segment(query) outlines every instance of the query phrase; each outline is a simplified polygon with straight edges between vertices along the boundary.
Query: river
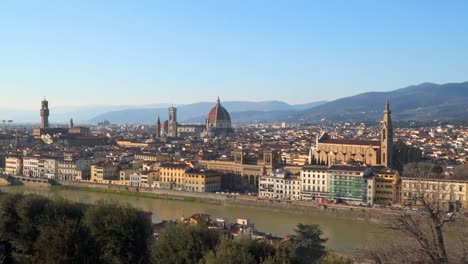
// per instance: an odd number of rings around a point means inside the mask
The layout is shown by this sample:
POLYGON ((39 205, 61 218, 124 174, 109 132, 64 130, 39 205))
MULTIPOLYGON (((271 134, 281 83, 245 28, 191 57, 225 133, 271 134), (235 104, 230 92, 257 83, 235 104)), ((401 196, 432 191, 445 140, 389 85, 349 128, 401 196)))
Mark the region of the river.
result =
POLYGON ((346 253, 352 253, 357 249, 362 248, 371 243, 382 241, 383 235, 376 226, 367 221, 359 220, 351 220, 319 214, 306 214, 286 212, 279 210, 264 208, 250 208, 227 206, 207 203, 156 199, 144 197, 120 195, 119 194, 103 193, 75 190, 67 190, 48 187, 12 186, 0 188, 2 191, 13 192, 35 193, 49 197, 54 197, 59 196, 73 201, 90 204, 100 200, 125 204, 126 203, 143 210, 152 212, 152 218, 153 222, 157 223, 163 220, 172 220, 182 216, 187 217, 197 213, 203 213, 211 215, 213 217, 221 217, 227 219, 231 222, 235 222, 237 218, 246 218, 249 222, 254 224, 257 230, 279 236, 284 236, 288 234, 292 234, 295 227, 298 223, 309 224, 319 224, 324 232, 324 237, 328 238, 326 245, 330 250, 346 253))

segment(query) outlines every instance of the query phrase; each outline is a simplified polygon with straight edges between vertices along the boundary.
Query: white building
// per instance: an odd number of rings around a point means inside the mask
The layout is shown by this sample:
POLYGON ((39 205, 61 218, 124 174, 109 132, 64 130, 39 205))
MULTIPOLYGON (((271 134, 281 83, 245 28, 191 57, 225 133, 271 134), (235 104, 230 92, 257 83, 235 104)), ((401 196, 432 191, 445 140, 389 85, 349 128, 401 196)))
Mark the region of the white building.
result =
POLYGON ((46 177, 44 178, 54 179, 57 177, 58 173, 58 162, 56 159, 50 158, 43 158, 39 160, 39 165, 40 177, 46 177))
POLYGON ((7 174, 14 175, 18 175, 22 174, 22 158, 9 156, 11 157, 6 157, 5 164, 5 173, 7 174))
POLYGON ((143 172, 140 176, 140 186, 143 187, 150 187, 148 181, 148 175, 144 173, 143 172))
POLYGON ((58 179, 63 180, 81 180, 85 177, 90 173, 91 164, 91 160, 84 159, 80 158, 74 158, 70 155, 65 155, 63 160, 58 161, 58 179))
POLYGON ((23 166, 22 175, 29 177, 40 177, 39 162, 40 158, 38 157, 24 157, 23 160, 23 166))
POLYGON ((301 184, 300 179, 296 177, 290 175, 284 171, 278 171, 270 175, 260 177, 259 182, 259 197, 264 197, 281 199, 300 200, 301 196, 300 197, 301 184))
POLYGON ((130 186, 135 186, 139 187, 140 186, 141 174, 139 173, 134 173, 130 175, 130 186))
POLYGON ((329 198, 329 175, 327 166, 319 165, 308 165, 304 166, 300 174, 301 188, 301 196, 303 200, 308 200, 318 198, 329 198))

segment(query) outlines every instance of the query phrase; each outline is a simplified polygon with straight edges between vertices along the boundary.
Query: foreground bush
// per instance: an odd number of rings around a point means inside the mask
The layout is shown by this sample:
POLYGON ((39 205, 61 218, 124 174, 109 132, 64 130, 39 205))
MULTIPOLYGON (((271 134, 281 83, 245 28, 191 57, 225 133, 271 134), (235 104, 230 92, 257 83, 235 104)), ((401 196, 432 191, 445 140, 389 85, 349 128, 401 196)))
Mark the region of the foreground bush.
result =
POLYGON ((170 224, 162 230, 157 238, 153 238, 151 223, 143 211, 127 206, 102 202, 92 205, 86 205, 70 202, 63 199, 51 199, 35 195, 11 194, 0 193, 0 263, 45 263, 49 264, 126 263, 217 264, 252 264, 256 263, 269 264, 282 264, 311 263, 310 260, 317 261, 324 253, 324 244, 326 240, 321 237, 322 233, 319 227, 299 224, 296 230, 297 234, 286 240, 256 240, 245 236, 229 240, 230 235, 221 230, 211 230, 205 225, 170 224))

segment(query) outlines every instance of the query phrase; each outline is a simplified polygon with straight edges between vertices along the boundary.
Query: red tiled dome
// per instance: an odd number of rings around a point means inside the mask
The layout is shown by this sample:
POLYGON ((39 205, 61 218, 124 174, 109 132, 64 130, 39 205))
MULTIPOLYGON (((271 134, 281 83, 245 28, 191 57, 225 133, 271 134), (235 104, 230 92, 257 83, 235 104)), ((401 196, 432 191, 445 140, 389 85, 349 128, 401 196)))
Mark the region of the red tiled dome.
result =
POLYGON ((218 97, 217 103, 209 112, 207 116, 207 122, 209 123, 213 123, 219 121, 229 121, 230 123, 231 119, 230 116, 228 112, 220 103, 220 101, 218 97))

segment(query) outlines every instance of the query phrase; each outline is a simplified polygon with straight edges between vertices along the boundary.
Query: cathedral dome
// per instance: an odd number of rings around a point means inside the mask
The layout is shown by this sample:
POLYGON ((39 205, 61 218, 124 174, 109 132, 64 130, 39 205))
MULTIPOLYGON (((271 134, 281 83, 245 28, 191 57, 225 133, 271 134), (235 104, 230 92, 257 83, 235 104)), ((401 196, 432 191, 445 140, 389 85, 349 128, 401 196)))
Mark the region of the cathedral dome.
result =
POLYGON ((225 122, 231 122, 231 120, 230 116, 228 112, 220 103, 219 96, 217 102, 217 103, 209 112, 206 119, 206 122, 212 124, 210 123, 225 122))
POLYGON ((218 97, 217 103, 209 112, 206 118, 206 130, 209 136, 228 136, 233 135, 233 130, 231 127, 231 119, 229 114, 227 110, 222 106, 218 97))

